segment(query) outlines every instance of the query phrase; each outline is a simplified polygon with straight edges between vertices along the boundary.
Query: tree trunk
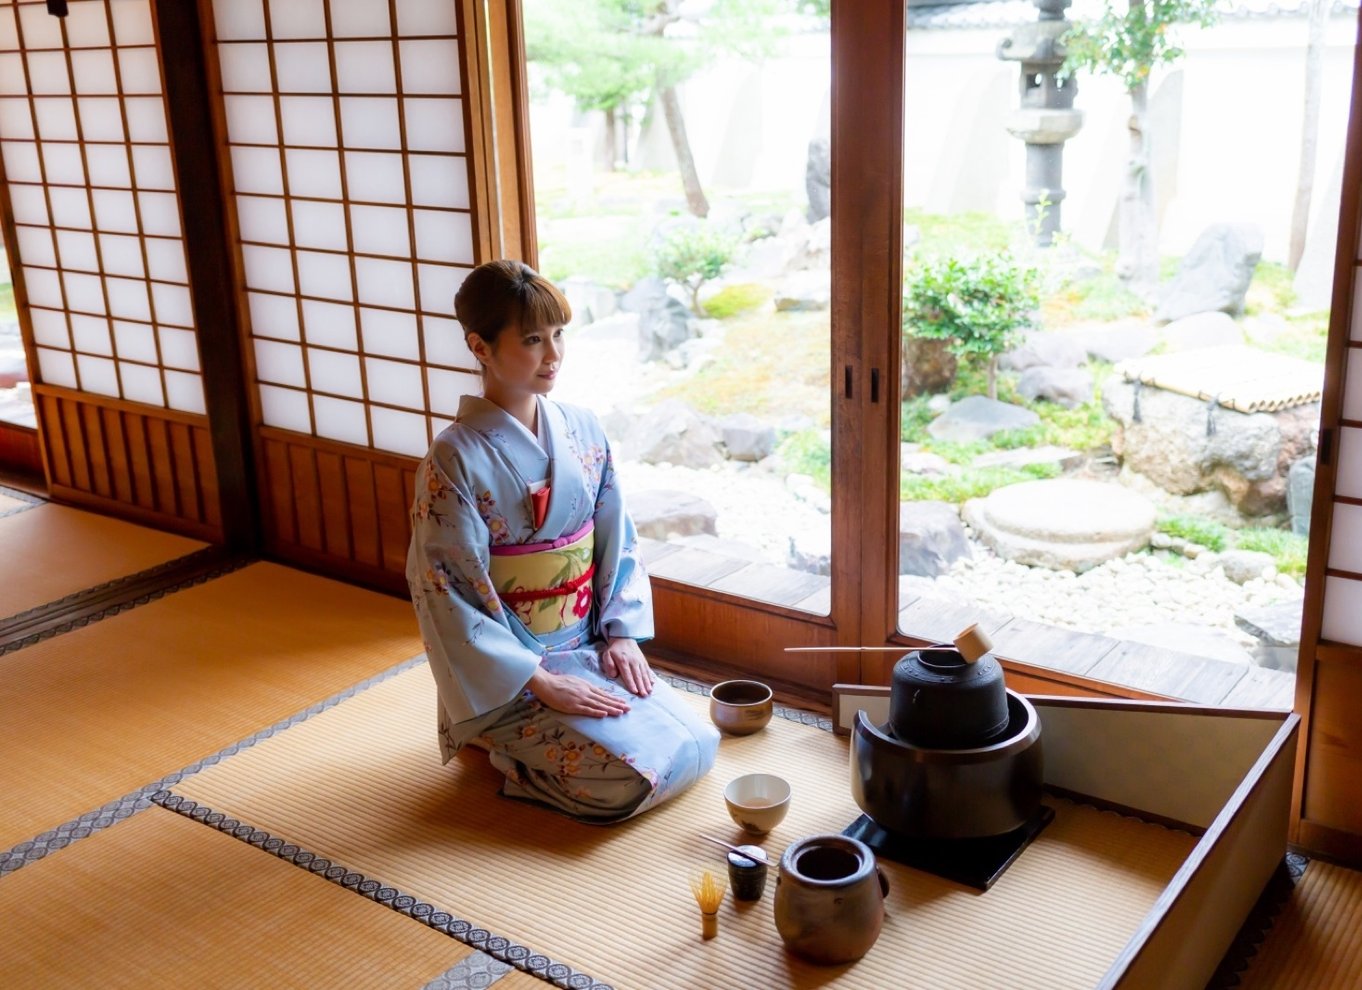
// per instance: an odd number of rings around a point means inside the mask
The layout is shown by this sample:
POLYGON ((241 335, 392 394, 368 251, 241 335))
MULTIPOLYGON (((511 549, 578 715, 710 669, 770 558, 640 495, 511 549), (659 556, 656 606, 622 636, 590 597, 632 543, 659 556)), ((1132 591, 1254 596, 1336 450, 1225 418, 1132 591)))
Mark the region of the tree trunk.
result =
POLYGON ((997 401, 997 377, 998 359, 997 355, 990 355, 988 366, 988 398, 997 401))
POLYGON ((1304 105, 1297 187, 1291 220, 1288 265, 1293 273, 1297 270, 1303 253, 1308 226, 1317 154, 1325 28, 1331 0, 1310 0, 1309 31, 1306 58, 1304 105))
POLYGON ((701 218, 707 217, 709 206, 699 180, 688 140, 678 94, 673 85, 659 85, 658 93, 676 157, 689 210, 694 215, 701 218))
POLYGON ((1157 222, 1154 207, 1153 185, 1147 123, 1148 81, 1142 81, 1129 90, 1131 102, 1131 115, 1128 122, 1129 136, 1129 151, 1126 171, 1120 196, 1118 217, 1119 243, 1117 273, 1131 291, 1147 300, 1152 299, 1158 283, 1157 222))
POLYGON ((609 107, 604 110, 605 122, 605 152, 607 160, 607 170, 612 172, 617 170, 619 158, 618 151, 618 116, 615 107, 609 107))

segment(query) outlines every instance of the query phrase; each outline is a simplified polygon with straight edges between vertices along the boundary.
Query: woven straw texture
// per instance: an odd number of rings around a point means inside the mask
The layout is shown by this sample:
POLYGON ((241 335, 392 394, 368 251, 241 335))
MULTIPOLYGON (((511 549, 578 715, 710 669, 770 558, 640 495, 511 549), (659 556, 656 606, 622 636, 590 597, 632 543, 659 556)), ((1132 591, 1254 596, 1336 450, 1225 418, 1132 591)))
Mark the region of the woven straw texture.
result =
POLYGON ((1319 400, 1323 391, 1319 366, 1300 359, 1241 346, 1204 348, 1136 359, 1122 363, 1118 367, 1126 381, 1137 381, 1203 400, 1215 399, 1223 407, 1246 413, 1279 410, 1319 400))
POLYGON ((111 580, 133 574, 203 548, 204 543, 104 516, 62 506, 46 504, 0 519, 0 560, 6 561, 6 578, 0 585, 0 616, 9 616, 111 580))
POLYGON ((788 817, 763 843, 776 856, 797 836, 839 831, 858 814, 849 796, 846 742, 829 733, 776 719, 761 734, 724 740, 714 772, 684 796, 623 825, 605 828, 580 825, 546 811, 496 797, 497 778, 482 753, 469 749, 447 767, 440 767, 433 731, 434 687, 424 666, 407 671, 176 786, 174 791, 392 886, 618 988, 893 987, 951 990, 1091 987, 1099 981, 1193 846, 1192 836, 1061 801, 1055 821, 986 895, 885 862, 892 886, 882 938, 863 960, 848 966, 819 969, 788 956, 773 926, 773 880, 761 902, 737 908, 729 897, 720 910, 718 938, 705 943, 687 879, 699 867, 722 870, 722 852, 700 839, 704 833, 737 843, 744 838, 727 817, 721 794, 725 782, 746 771, 776 772, 790 779, 794 795, 788 817))
POLYGON ((1362 929, 1362 873, 1316 861, 1310 864, 1240 981, 1241 990, 1354 990, 1362 987, 1362 943, 1357 936, 1362 929))
MULTIPOLYGON (((256 564, 0 658, 0 776, 5 812, 0 817, 1 850, 152 782, 422 651, 409 603, 273 564, 256 564)), ((427 729, 433 722, 433 706, 421 721, 427 729)))
POLYGON ((382 905, 327 882, 223 834, 155 806, 0 880, 0 915, 5 921, 0 943, 0 985, 11 988, 80 987, 196 987, 354 987, 417 990, 473 950, 382 905))

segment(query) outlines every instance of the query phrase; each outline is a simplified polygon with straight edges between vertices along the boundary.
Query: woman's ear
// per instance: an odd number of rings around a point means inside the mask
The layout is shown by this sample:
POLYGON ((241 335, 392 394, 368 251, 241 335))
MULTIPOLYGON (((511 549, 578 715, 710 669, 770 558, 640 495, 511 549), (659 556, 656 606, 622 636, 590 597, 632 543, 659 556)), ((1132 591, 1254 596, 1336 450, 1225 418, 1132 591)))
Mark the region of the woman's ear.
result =
POLYGON ((480 364, 486 365, 490 355, 490 346, 481 336, 474 332, 468 332, 466 335, 466 343, 468 347, 480 364))

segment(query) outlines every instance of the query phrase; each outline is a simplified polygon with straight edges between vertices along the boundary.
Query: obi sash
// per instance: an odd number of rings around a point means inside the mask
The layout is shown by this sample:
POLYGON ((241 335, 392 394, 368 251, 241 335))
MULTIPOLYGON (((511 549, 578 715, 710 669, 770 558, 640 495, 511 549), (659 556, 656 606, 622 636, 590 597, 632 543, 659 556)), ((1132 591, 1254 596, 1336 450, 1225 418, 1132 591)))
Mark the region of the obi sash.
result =
POLYGON ((551 541, 490 547, 490 574, 500 599, 523 623, 532 635, 543 636, 580 623, 590 615, 593 595, 592 578, 594 574, 594 527, 589 522, 578 531, 551 541))

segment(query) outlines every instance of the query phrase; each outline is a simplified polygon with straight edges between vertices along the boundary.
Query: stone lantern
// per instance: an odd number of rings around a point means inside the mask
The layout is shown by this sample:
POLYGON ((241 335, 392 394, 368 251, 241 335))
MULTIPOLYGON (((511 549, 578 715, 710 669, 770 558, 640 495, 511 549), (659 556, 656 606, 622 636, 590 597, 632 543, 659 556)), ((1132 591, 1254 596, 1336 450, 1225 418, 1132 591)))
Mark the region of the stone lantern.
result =
POLYGON ((1077 133, 1082 124, 1082 112, 1072 108, 1078 85, 1073 77, 1060 80, 1057 75, 1066 55, 1061 40, 1072 24, 1063 15, 1072 0, 1032 0, 1039 10, 1038 21, 1021 25, 998 44, 997 57, 1021 62, 1020 107, 1010 113, 1006 129, 1026 143, 1026 186, 1022 193, 1028 224, 1038 246, 1050 246, 1060 226, 1060 205, 1065 195, 1062 185, 1062 144, 1077 133))

